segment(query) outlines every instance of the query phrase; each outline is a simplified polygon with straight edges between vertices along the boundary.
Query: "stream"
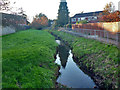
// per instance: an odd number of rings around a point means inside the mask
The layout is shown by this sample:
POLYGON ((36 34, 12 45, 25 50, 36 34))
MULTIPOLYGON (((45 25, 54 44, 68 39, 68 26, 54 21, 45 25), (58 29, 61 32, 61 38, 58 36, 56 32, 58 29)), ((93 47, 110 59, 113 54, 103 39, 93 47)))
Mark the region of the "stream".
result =
POLYGON ((68 87, 69 88, 94 88, 96 86, 94 82, 91 78, 91 77, 84 73, 78 66, 74 61, 73 58, 73 56, 72 52, 68 46, 63 43, 59 40, 57 40, 55 41, 59 44, 58 49, 58 51, 56 57, 55 64, 56 62, 59 66, 60 64, 60 71, 59 69, 60 74, 57 79, 57 82, 68 87))

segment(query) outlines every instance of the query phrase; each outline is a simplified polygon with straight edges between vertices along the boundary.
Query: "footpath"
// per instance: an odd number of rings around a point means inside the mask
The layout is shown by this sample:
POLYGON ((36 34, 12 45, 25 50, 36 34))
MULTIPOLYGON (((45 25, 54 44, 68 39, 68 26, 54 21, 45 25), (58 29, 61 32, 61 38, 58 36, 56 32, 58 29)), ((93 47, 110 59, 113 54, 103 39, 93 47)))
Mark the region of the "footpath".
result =
POLYGON ((107 44, 112 44, 113 45, 120 46, 120 43, 117 41, 105 38, 99 37, 96 35, 88 35, 81 33, 75 32, 68 30, 62 29, 61 31, 72 34, 73 35, 75 35, 81 37, 89 38, 90 39, 94 39, 107 44))

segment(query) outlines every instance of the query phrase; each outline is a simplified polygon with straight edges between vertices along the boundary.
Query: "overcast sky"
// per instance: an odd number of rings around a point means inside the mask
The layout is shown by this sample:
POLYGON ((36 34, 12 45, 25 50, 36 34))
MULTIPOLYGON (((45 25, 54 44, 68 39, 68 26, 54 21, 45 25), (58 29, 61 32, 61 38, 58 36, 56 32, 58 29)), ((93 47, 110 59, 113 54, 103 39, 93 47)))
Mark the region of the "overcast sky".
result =
MULTIPOLYGON (((50 19, 56 19, 57 17, 58 10, 60 2, 60 0, 10 0, 12 4, 14 2, 15 2, 17 3, 13 6, 16 7, 21 7, 27 12, 25 12, 28 16, 30 20, 31 22, 33 17, 33 16, 37 15, 35 14, 43 13, 50 19)), ((120 0, 66 0, 67 2, 68 7, 70 14, 70 16, 72 16, 77 13, 80 13, 82 11, 87 12, 102 11, 106 4, 106 3, 111 2, 113 2, 115 6, 116 10, 118 10, 118 3, 120 0)))

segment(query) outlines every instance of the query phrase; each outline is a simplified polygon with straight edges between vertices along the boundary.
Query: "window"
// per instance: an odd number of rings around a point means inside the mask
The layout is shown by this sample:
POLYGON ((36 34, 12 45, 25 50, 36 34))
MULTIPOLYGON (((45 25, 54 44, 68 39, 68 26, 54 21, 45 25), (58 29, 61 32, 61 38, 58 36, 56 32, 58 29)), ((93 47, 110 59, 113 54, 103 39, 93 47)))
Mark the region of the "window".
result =
POLYGON ((97 19, 97 17, 94 17, 94 19, 97 19))
POLYGON ((76 22, 76 18, 72 18, 72 22, 76 22))
POLYGON ((81 20, 85 20, 85 17, 82 17, 81 20))
POLYGON ((82 18, 78 18, 78 21, 82 20, 80 19, 82 18))

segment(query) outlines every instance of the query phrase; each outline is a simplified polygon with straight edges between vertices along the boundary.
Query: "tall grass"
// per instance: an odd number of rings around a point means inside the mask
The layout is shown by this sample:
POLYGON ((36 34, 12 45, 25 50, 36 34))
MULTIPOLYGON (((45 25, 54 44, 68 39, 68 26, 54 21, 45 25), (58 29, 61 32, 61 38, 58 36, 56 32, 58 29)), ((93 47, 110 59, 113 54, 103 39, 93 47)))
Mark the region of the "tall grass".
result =
POLYGON ((43 31, 35 30, 26 30, 28 31, 23 31, 12 34, 5 36, 3 36, 2 47, 3 58, 2 61, 2 84, 3 88, 51 88, 55 87, 55 86, 54 82, 56 77, 55 76, 54 77, 57 66, 54 63, 54 56, 56 49, 57 43, 56 45, 55 38, 47 32, 43 31))

